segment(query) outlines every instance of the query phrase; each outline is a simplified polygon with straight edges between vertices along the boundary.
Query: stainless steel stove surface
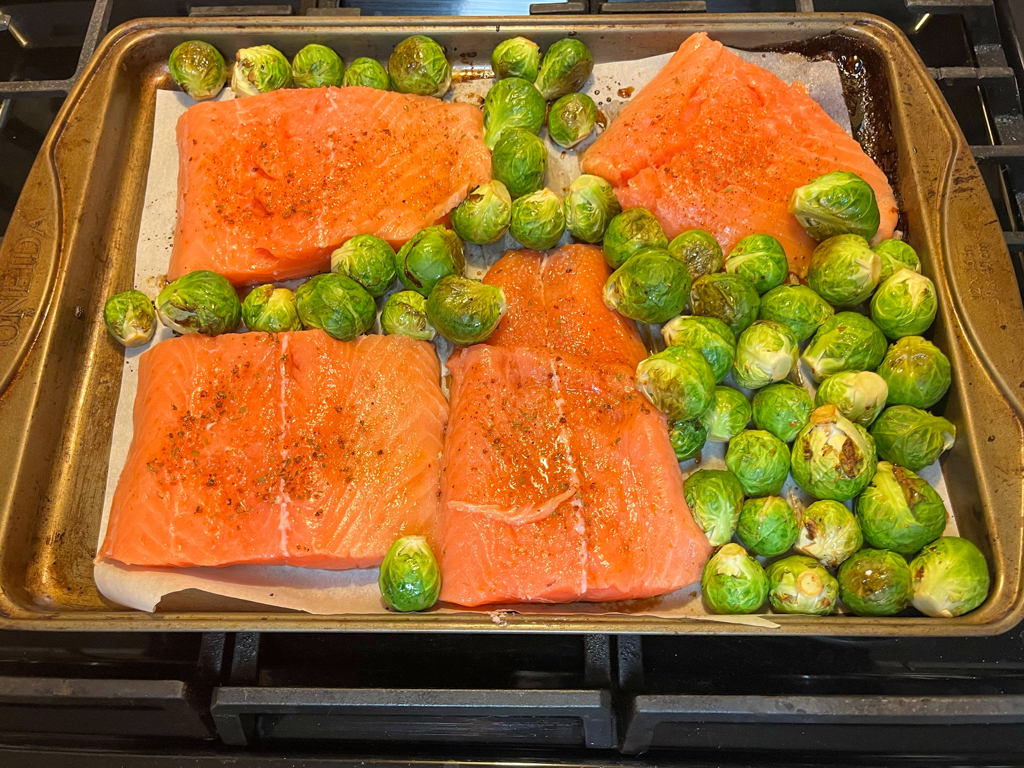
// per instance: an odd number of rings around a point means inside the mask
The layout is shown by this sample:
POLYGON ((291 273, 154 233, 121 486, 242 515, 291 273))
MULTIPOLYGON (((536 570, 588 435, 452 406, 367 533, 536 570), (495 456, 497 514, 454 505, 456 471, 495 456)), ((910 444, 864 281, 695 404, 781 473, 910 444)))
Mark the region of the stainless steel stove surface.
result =
MULTIPOLYGON (((0 766, 309 766, 385 764, 586 765, 622 764, 757 765, 1024 764, 1024 628, 1000 636, 976 639, 837 640, 774 638, 408 634, 92 634, 0 632, 0 766)), ((1024 82, 1024 5, 1001 0, 802 0, 716 0, 651 3, 568 2, 540 4, 519 0, 344 0, 315 0, 226 8, 193 6, 174 0, 61 0, 0 6, 0 100, 0 155, 0 233, 5 230, 32 162, 78 70, 108 27, 142 16, 231 14, 502 15, 534 13, 802 11, 869 11, 899 23, 932 70, 978 159, 1021 278, 1024 249, 1024 124, 1018 87, 1024 82)))

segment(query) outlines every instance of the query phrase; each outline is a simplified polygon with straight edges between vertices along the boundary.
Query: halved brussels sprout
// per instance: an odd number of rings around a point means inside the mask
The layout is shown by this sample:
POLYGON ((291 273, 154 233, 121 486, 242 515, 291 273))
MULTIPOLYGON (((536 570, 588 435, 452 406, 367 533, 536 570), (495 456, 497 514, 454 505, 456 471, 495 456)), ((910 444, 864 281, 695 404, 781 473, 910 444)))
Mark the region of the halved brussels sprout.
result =
POLYGON ((552 105, 547 122, 549 135, 556 144, 564 148, 572 148, 584 140, 593 132, 597 117, 597 109, 592 97, 581 93, 572 93, 561 97, 552 105))
POLYGON ((335 86, 342 86, 345 68, 343 60, 336 52, 325 46, 318 44, 308 44, 297 53, 292 62, 292 70, 293 82, 297 87, 308 88, 335 86))
POLYGON ((792 447, 792 472, 794 481, 802 488, 816 498, 844 501, 854 498, 870 483, 876 467, 876 448, 873 440, 865 430, 844 417, 834 405, 827 405, 814 409, 808 424, 797 437, 792 447))
POLYGON ((218 95, 224 86, 226 79, 226 64, 220 52, 211 44, 197 40, 190 40, 177 45, 172 51, 168 61, 168 66, 175 83, 192 98, 198 100, 210 99, 218 95))
POLYGON ((395 280, 397 272, 395 267, 396 253, 386 241, 372 235, 365 234, 352 237, 331 254, 331 272, 343 274, 356 281, 374 297, 380 297, 391 287, 395 280))
POLYGON ((472 344, 485 341, 494 331, 507 309, 504 293, 501 288, 458 275, 449 275, 439 280, 427 298, 426 309, 427 320, 442 335, 458 344, 472 344))
POLYGON ((655 406, 674 420, 683 421, 698 417, 712 405, 715 386, 714 375, 709 365, 700 353, 686 347, 670 347, 639 362, 636 372, 636 386, 655 406))
POLYGON ((730 387, 715 386, 712 405, 699 417, 706 430, 708 441, 722 443, 728 442, 746 427, 751 418, 751 405, 743 393, 730 387))
POLYGON ((789 550, 797 539, 798 529, 797 518, 791 506, 779 496, 767 496, 758 498, 751 498, 744 502, 737 529, 737 534, 741 542, 754 554, 766 557, 774 557, 782 554, 789 550))
POLYGON ((504 133, 511 128, 519 128, 536 135, 544 125, 546 106, 543 98, 533 84, 521 78, 511 77, 498 81, 488 92, 484 102, 483 118, 485 143, 489 149, 493 149, 504 133))
POLYGON ((669 243, 659 222, 650 211, 642 208, 632 208, 623 211, 611 219, 603 238, 603 250, 606 261, 613 269, 617 269, 636 253, 642 249, 649 248, 665 249, 669 243))
POLYGON ((731 370, 736 356, 736 337, 728 326, 718 318, 687 315, 680 315, 667 322, 661 330, 667 346, 686 346, 695 349, 701 353, 712 367, 717 383, 721 383, 731 370))
POLYGON ((110 297, 105 303, 103 316, 107 330, 114 339, 126 347, 137 347, 146 344, 153 338, 156 328, 156 314, 152 301, 142 292, 135 290, 129 290, 110 297))
POLYGON ((937 298, 934 283, 927 277, 905 268, 896 271, 880 286, 872 298, 870 305, 872 319, 890 339, 920 335, 930 327, 937 313, 937 298))
POLYGON ((682 421, 671 420, 668 425, 670 441, 678 461, 686 461, 698 455, 706 443, 707 437, 707 432, 700 420, 695 418, 682 421))
POLYGON ((885 407, 888 394, 888 388, 884 379, 877 374, 869 371, 858 372, 849 371, 836 374, 825 379, 818 387, 815 399, 816 406, 831 404, 836 406, 845 417, 856 423, 866 427, 870 425, 885 407))
POLYGON ((377 60, 365 57, 356 58, 345 72, 343 78, 343 83, 345 87, 352 86, 368 87, 382 90, 391 90, 391 81, 387 71, 377 60))
POLYGON ((780 381, 757 391, 753 397, 752 414, 755 425, 759 429, 768 431, 786 443, 792 442, 809 421, 814 405, 808 392, 803 388, 787 381, 780 381))
POLYGON ((537 191, 543 187, 547 161, 547 148, 540 138, 526 130, 514 128, 505 131, 493 149, 491 158, 493 178, 504 184, 513 199, 537 191))
POLYGON ((881 264, 880 283, 884 281, 900 268, 907 268, 917 272, 921 271, 920 260, 915 250, 907 243, 894 239, 887 239, 880 242, 871 249, 881 257, 881 264))
POLYGON ((693 283, 690 294, 690 298, 694 315, 715 317, 723 321, 738 336, 757 319, 760 301, 757 293, 753 286, 743 278, 729 273, 716 273, 703 276, 693 283))
POLYGON ((621 209, 613 188, 609 183, 600 177, 585 174, 576 178, 570 186, 565 201, 565 210, 566 226, 574 237, 588 243, 597 243, 602 240, 611 220, 620 213, 621 209))
POLYGON ((840 235, 829 239, 818 245, 813 252, 807 275, 808 286, 831 304, 838 306, 854 306, 866 300, 878 284, 881 267, 880 257, 870 249, 868 242, 858 235, 840 235))
POLYGON ((466 198, 451 214, 451 225, 456 234, 464 241, 476 244, 490 244, 500 239, 508 229, 511 221, 512 199, 506 187, 501 181, 494 180, 474 188, 466 198))
POLYGON ((772 289, 760 297, 759 319, 772 320, 787 326, 799 343, 806 340, 825 322, 835 314, 831 305, 806 286, 785 284, 772 289))
POLYGON ((679 314, 685 306, 690 285, 690 279, 684 265, 663 249, 647 248, 635 254, 609 277, 603 292, 604 303, 609 307, 632 319, 645 323, 662 323, 679 314))
POLYGON ((704 230, 694 229, 680 234, 669 243, 668 249, 671 254, 685 263, 693 281, 707 274, 718 272, 723 268, 723 253, 721 247, 712 235, 704 230))
POLYGON ((406 288, 428 296, 437 281, 448 275, 461 275, 465 267, 464 248, 462 241, 455 233, 440 225, 434 225, 421 231, 403 245, 396 255, 396 269, 401 282, 406 288))
POLYGON ((444 48, 431 38, 421 35, 413 35, 399 43, 392 52, 388 64, 388 73, 393 87, 397 92, 438 97, 444 96, 450 86, 452 70, 444 48))
POLYGON ((214 336, 236 330, 241 322, 241 304, 234 288, 226 278, 213 272, 200 270, 185 275, 172 282, 161 291, 156 302, 156 309, 162 323, 180 334, 195 333, 214 336))
POLYGON ((441 571, 425 536, 407 536, 395 540, 386 554, 379 570, 378 585, 382 596, 387 605, 396 610, 405 612, 426 610, 436 603, 441 590, 441 571))
POLYGON ((892 550, 909 557, 941 535, 946 526, 947 514, 942 498, 927 482, 908 469, 881 460, 878 465, 871 483, 857 500, 856 513, 865 541, 872 547, 892 550))
POLYGON ((869 430, 877 445, 879 457, 916 472, 935 462, 944 451, 952 447, 956 433, 955 426, 946 419, 908 405, 896 405, 885 409, 869 430))
POLYGON ((768 593, 768 581, 763 568, 758 561, 748 555, 739 544, 729 543, 724 546, 709 559, 702 574, 701 587, 704 600, 711 610, 719 614, 746 614, 754 612, 763 605, 768 593))
POLYGON ((877 232, 880 222, 880 213, 872 187, 855 173, 836 171, 822 176, 795 190, 790 199, 788 209, 811 237, 819 242, 838 235, 851 234, 870 240, 877 232))
POLYGON ((813 558, 796 555, 774 562, 766 571, 769 582, 769 600, 774 610, 780 613, 793 614, 804 614, 824 616, 833 613, 838 599, 839 589, 837 580, 813 558))
POLYGON ((726 454, 725 461, 728 468, 739 480, 747 496, 755 496, 777 495, 781 490, 790 470, 790 456, 788 448, 781 440, 769 432, 761 430, 743 430, 730 441, 726 454))
POLYGON ((926 615, 937 618, 950 618, 962 615, 973 610, 982 604, 987 596, 990 584, 990 579, 986 560, 978 548, 967 539, 956 537, 942 537, 923 548, 910 564, 913 581, 913 606, 926 615))
POLYGON ((743 489, 737 478, 730 472, 723 470, 701 469, 690 474, 684 481, 684 493, 687 504, 695 521, 704 533, 712 546, 720 546, 729 542, 736 530, 744 499, 743 489))
POLYGON ((786 326, 769 320, 757 320, 741 333, 737 342, 736 360, 734 364, 733 373, 736 383, 745 388, 754 389, 785 379, 797 365, 799 350, 798 344, 786 326))
POLYGON ((825 321, 820 327, 800 358, 808 366, 815 381, 820 381, 829 376, 845 371, 875 370, 884 358, 887 344, 884 334, 871 320, 855 312, 840 312, 825 321))
POLYGON ((232 73, 231 88, 238 97, 251 96, 290 87, 293 82, 291 64, 281 52, 268 44, 240 49, 237 53, 232 73))
POLYGON ((784 249, 777 239, 768 234, 755 234, 743 238, 731 251, 725 261, 725 271, 737 274, 752 284, 759 294, 763 294, 783 283, 789 273, 789 265, 784 249))
POLYGON ((385 334, 400 335, 405 335, 415 339, 429 341, 435 338, 436 330, 427 318, 426 310, 427 300, 423 295, 414 291, 405 290, 396 292, 389 297, 385 303, 381 315, 381 325, 385 334))
POLYGON ((794 547, 798 552, 814 558, 826 568, 834 569, 863 546, 863 538, 860 526, 852 512, 843 503, 833 500, 820 500, 805 508, 800 516, 798 537, 794 547))
POLYGON ((910 605, 913 595, 911 570, 906 561, 901 555, 887 550, 863 549, 850 557, 841 565, 837 574, 842 602, 857 616, 891 616, 899 613, 910 605))
POLYGON ((256 288, 248 294, 241 307, 242 319, 247 329, 251 331, 260 331, 270 333, 277 333, 301 330, 302 326, 298 313, 295 294, 287 288, 277 288, 271 284, 266 284, 256 288))
POLYGON ((517 37, 502 41, 493 51, 491 57, 491 66, 496 78, 501 79, 512 77, 520 77, 532 83, 537 79, 541 56, 539 46, 535 43, 523 37, 517 37))
POLYGON ((591 52, 584 43, 574 38, 564 38, 552 44, 543 57, 536 80, 536 86, 546 100, 550 101, 580 89, 589 77, 593 69, 594 63, 591 52))
POLYGON ((546 188, 519 198, 512 202, 510 232, 513 237, 526 248, 543 251, 553 247, 560 240, 565 229, 565 213, 562 200, 550 189, 546 188))
POLYGON ((373 298, 360 284, 343 274, 330 273, 315 276, 298 287, 296 292, 297 310, 303 327, 321 329, 334 338, 347 342, 364 333, 372 327, 376 314, 376 306, 373 298))
POLYGON ((951 367, 948 358, 932 343, 919 336, 907 336, 899 339, 890 346, 877 372, 888 383, 888 405, 909 405, 922 409, 931 408, 945 395, 951 384, 951 367))

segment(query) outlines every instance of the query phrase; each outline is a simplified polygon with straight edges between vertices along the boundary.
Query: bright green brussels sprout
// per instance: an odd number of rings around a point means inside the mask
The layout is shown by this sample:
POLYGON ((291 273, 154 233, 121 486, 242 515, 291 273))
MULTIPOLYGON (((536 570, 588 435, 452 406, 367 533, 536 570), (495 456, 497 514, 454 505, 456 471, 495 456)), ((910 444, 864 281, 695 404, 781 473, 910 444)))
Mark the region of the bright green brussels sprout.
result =
POLYGON ((386 334, 406 335, 412 338, 427 341, 433 340, 436 334, 436 330, 427 318, 426 310, 427 299, 418 292, 406 290, 394 293, 387 300, 384 305, 381 316, 381 326, 386 334))
POLYGON ((881 266, 880 257, 870 249, 868 242, 858 235, 838 235, 819 244, 813 252, 807 275, 808 286, 831 304, 838 306, 854 306, 866 300, 878 284, 881 266))
POLYGON ((565 210, 566 226, 574 237, 584 242, 597 243, 602 240, 611 220, 622 211, 611 184, 599 177, 585 174, 576 178, 570 186, 565 201, 565 210))
POLYGON ((723 253, 720 246, 713 236, 705 230, 693 229, 680 234, 669 243, 668 248, 671 254, 685 263, 693 281, 705 275, 721 271, 723 263, 723 253))
POLYGON ((232 73, 231 88, 238 97, 251 96, 290 87, 293 82, 291 65, 282 53, 270 45, 262 45, 253 47, 240 49, 237 53, 232 73))
POLYGON ((722 443, 728 442, 740 432, 745 429, 751 417, 751 405, 743 393, 730 387, 716 386, 713 393, 713 403, 699 418, 707 431, 707 441, 722 443))
POLYGON ((873 190, 869 184, 855 174, 843 171, 837 171, 822 176, 794 190, 788 205, 789 212, 794 215, 807 233, 819 242, 838 235, 853 234, 869 240, 876 235, 880 222, 880 213, 873 190))
POLYGON ((983 603, 988 594, 990 579, 986 560, 978 548, 967 539, 956 537, 942 537, 923 548, 910 564, 913 581, 913 606, 926 615, 937 618, 952 618, 973 610, 983 603))
POLYGON ((730 472, 724 470, 702 469, 691 473, 684 481, 684 495, 692 515, 712 546, 720 546, 729 542, 736 530, 744 501, 743 489, 737 478, 730 472))
POLYGON ((702 276, 692 284, 690 299, 694 315, 715 317, 726 323, 737 336, 757 319, 760 301, 758 294, 752 285, 742 277, 727 273, 716 273, 702 276))
POLYGON ((226 64, 220 52, 210 44, 196 39, 178 44, 172 51, 168 61, 169 70, 176 84, 192 98, 198 100, 213 98, 219 94, 226 82, 226 64))
POLYGON ((489 90, 485 99, 483 115, 485 143, 489 149, 493 149, 504 132, 512 128, 519 128, 536 135, 544 124, 546 105, 543 98, 532 83, 521 78, 511 77, 499 81, 489 90))
POLYGON ((784 442, 792 442, 809 421, 810 415, 814 408, 810 395, 804 388, 787 381, 780 381, 757 391, 753 396, 752 415, 757 429, 768 431, 784 442))
POLYGON ((768 582, 763 567, 738 544, 729 543, 717 551, 707 562, 702 575, 701 586, 704 600, 711 610, 719 614, 743 614, 752 613, 762 606, 767 596, 768 582))
POLYGON ((883 333, 871 320, 855 312, 839 312, 822 324, 800 357, 809 368, 814 379, 818 381, 843 371, 874 370, 881 363, 888 344, 883 333))
POLYGON ((876 449, 873 441, 866 431, 843 416, 834 405, 825 405, 815 409, 811 414, 809 423, 795 439, 792 450, 792 472, 795 483, 816 498, 843 501, 854 498, 870 483, 876 467, 876 449))
POLYGON ((439 333, 458 344, 472 344, 484 341, 491 335, 506 312, 507 306, 503 290, 499 287, 490 285, 459 275, 450 275, 439 280, 427 298, 426 309, 427 319, 439 333))
POLYGON ((741 542, 754 554, 766 557, 773 557, 783 554, 791 548, 797 539, 798 529, 797 518, 791 506, 778 495, 747 499, 743 505, 737 529, 737 534, 741 542))
POLYGON ((561 97, 552 105, 548 118, 548 132, 553 142, 564 148, 574 147, 585 139, 593 132, 597 117, 597 109, 592 97, 581 93, 572 93, 561 97))
POLYGON ((944 451, 952 447, 956 433, 955 426, 946 419, 908 405, 896 405, 885 409, 872 426, 870 432, 877 445, 879 456, 886 461, 917 471, 935 462, 944 451))
POLYGON ((859 523, 851 511, 843 504, 834 500, 820 500, 806 507, 800 516, 798 536, 794 546, 796 551, 814 558, 826 568, 833 569, 837 567, 851 555, 863 546, 863 538, 859 523))
POLYGON ((648 210, 641 208, 632 208, 621 212, 610 221, 603 239, 603 250, 607 263, 615 270, 640 250, 646 248, 654 248, 665 249, 669 243, 659 222, 648 210))
POLYGON ((678 461, 682 462, 691 459, 700 453, 707 440, 707 432, 700 420, 695 418, 682 421, 671 420, 668 425, 670 441, 678 461))
POLYGON ((547 161, 547 148, 541 139, 527 130, 513 128, 505 131, 493 149, 491 158, 493 178, 504 184, 513 199, 537 191, 543 187, 547 161))
POLYGON ((402 285, 427 297, 437 281, 448 275, 461 275, 465 266, 463 243, 455 233, 440 225, 434 225, 421 231, 403 245, 396 255, 396 268, 402 285))
POLYGON ((357 86, 375 88, 381 90, 392 90, 391 81, 387 71, 377 60, 365 57, 361 57, 354 60, 344 74, 343 81, 344 86, 357 86))
POLYGON ((881 265, 880 282, 884 282, 889 277, 898 269, 907 268, 919 273, 921 269, 919 257, 914 249, 906 243, 895 239, 887 239, 880 242, 871 249, 881 257, 881 265))
POLYGON ((730 441, 725 457, 726 465, 740 482, 747 496, 777 495, 781 490, 790 470, 790 455, 786 444, 769 432, 762 430, 744 430, 730 441))
POLYGON ((864 549, 857 552, 842 563, 837 574, 841 599, 852 612, 859 616, 891 616, 899 613, 909 606, 913 596, 911 571, 905 559, 897 553, 886 550, 864 549))
POLYGON ((888 405, 903 404, 925 409, 935 405, 947 392, 951 384, 951 368, 948 358, 932 343, 919 336, 907 336, 899 339, 890 346, 877 372, 888 384, 888 405))
POLYGON ((185 275, 172 282, 161 291, 156 302, 156 309, 162 323, 180 334, 195 333, 214 336, 236 330, 241 320, 241 304, 234 288, 226 278, 213 272, 200 270, 185 275))
POLYGON ((407 536, 395 540, 386 554, 380 567, 378 585, 383 599, 391 608, 404 612, 425 610, 436 604, 441 588, 441 571, 425 536, 407 536))
POLYGON ((777 239, 768 234, 755 234, 744 238, 732 249, 725 261, 725 270, 730 273, 738 274, 752 284, 759 294, 763 294, 783 283, 789 273, 789 265, 784 249, 777 239))
POLYGON ((714 375, 707 362, 699 352, 685 347, 670 347, 639 362, 636 373, 636 386, 655 406, 674 420, 683 421, 698 417, 712 405, 715 386, 714 375))
POLYGON ((927 330, 934 320, 937 310, 937 298, 934 283, 927 277, 905 268, 897 271, 882 284, 872 298, 870 305, 872 319, 890 339, 919 335, 927 330))
POLYGON ((872 547, 892 550, 909 557, 927 544, 939 537, 946 527, 947 514, 942 500, 936 491, 924 480, 911 471, 883 460, 878 465, 871 483, 857 500, 856 513, 865 541, 872 547))
POLYGON ((606 283, 603 293, 604 303, 609 307, 632 319, 645 323, 662 323, 679 314, 685 306, 690 285, 690 279, 684 265, 663 249, 649 248, 638 252, 612 274, 606 283))
POLYGON ((491 54, 491 66, 496 78, 501 79, 512 77, 522 78, 532 83, 537 79, 541 56, 539 46, 530 40, 521 37, 517 37, 500 42, 491 54))
POLYGON ((365 234, 352 237, 331 254, 331 271, 343 274, 356 281, 374 297, 380 297, 391 287, 396 278, 395 251, 386 241, 372 235, 365 234))
POLYGON ((297 53, 292 62, 293 83, 298 87, 309 88, 336 86, 342 85, 345 67, 342 59, 331 49, 325 46, 317 44, 308 44, 297 53))
POLYGON ((413 35, 399 43, 392 52, 388 64, 388 71, 392 85, 397 92, 439 97, 444 96, 450 86, 452 70, 444 48, 430 38, 422 35, 413 35))
POLYGON ((295 294, 287 288, 277 288, 269 283, 256 288, 248 294, 241 307, 242 319, 246 327, 251 331, 259 331, 271 333, 277 333, 301 330, 302 326, 298 313, 295 294))
POLYGON ((799 350, 797 342, 785 325, 767 320, 757 320, 741 333, 737 342, 737 349, 733 372, 735 381, 742 387, 754 389, 785 379, 797 365, 799 350))
POLYGON ((503 183, 496 179, 476 187, 451 214, 451 225, 456 234, 464 241, 476 244, 488 244, 496 242, 508 229, 511 221, 512 203, 511 196, 503 183))
POLYGON ((799 343, 808 338, 825 322, 834 315, 834 308, 807 286, 785 284, 772 289, 760 297, 759 319, 775 321, 787 326, 799 343))
POLYGON ((838 599, 839 589, 837 580, 813 558, 796 555, 774 562, 766 571, 769 582, 769 600, 774 610, 780 613, 793 614, 828 615, 834 612, 838 599))
POLYGON ((315 276, 298 287, 296 294, 297 310, 303 327, 321 329, 334 338, 344 341, 351 340, 370 329, 376 316, 376 306, 373 298, 360 284, 343 274, 330 273, 315 276))
POLYGON ((885 407, 888 393, 886 382, 878 374, 868 371, 859 372, 847 371, 831 376, 822 381, 816 392, 815 405, 820 406, 830 404, 835 405, 844 416, 852 421, 865 427, 870 425, 885 407))
POLYGON ((126 347, 136 347, 146 344, 153 338, 156 328, 156 314, 152 302, 141 291, 129 290, 110 297, 105 304, 103 316, 108 331, 115 340, 126 347))
POLYGON ((537 250, 547 250, 557 244, 565 230, 565 213, 562 200, 550 189, 546 188, 519 198, 512 202, 510 232, 513 237, 526 248, 537 250))
POLYGON ((732 368, 736 353, 736 337, 728 326, 718 318, 687 315, 680 315, 667 322, 661 330, 667 346, 688 346, 700 352, 711 366, 717 383, 722 383, 732 368))
POLYGON ((564 38, 552 44, 544 55, 536 80, 536 86, 546 100, 550 101, 580 89, 592 73, 594 63, 592 54, 585 44, 574 38, 564 38))

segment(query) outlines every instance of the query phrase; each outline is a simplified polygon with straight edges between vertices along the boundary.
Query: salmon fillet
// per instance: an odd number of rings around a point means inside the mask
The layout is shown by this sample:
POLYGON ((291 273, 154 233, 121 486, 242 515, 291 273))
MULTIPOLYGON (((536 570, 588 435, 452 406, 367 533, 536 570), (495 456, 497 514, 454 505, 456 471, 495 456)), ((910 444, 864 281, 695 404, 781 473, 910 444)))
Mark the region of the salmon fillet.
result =
POLYGON ((141 356, 133 440, 117 486, 100 557, 141 566, 221 566, 233 564, 279 564, 336 569, 378 565, 395 537, 410 534, 432 535, 438 508, 439 461, 448 408, 439 385, 439 363, 431 345, 402 336, 368 336, 342 343, 317 330, 276 335, 260 333, 228 334, 212 338, 192 334, 159 343, 141 356))
POLYGON ((792 190, 826 173, 843 169, 860 175, 874 189, 882 220, 875 240, 892 237, 898 213, 894 195, 886 177, 855 140, 846 134, 807 93, 801 82, 788 85, 768 71, 742 60, 702 32, 689 37, 659 74, 639 92, 584 154, 582 171, 605 178, 614 186, 622 208, 645 207, 656 215, 670 239, 688 229, 702 228, 712 233, 727 252, 748 234, 765 233, 775 236, 785 248, 793 274, 804 277, 815 243, 786 210, 792 190))
POLYGON ((443 221, 473 187, 490 180, 490 155, 483 142, 482 113, 471 105, 446 103, 437 99, 360 87, 281 90, 247 98, 201 103, 188 109, 176 123, 179 154, 177 223, 168 277, 172 280, 196 269, 220 272, 237 285, 302 277, 329 269, 330 252, 356 234, 374 234, 398 247, 424 227, 443 221))

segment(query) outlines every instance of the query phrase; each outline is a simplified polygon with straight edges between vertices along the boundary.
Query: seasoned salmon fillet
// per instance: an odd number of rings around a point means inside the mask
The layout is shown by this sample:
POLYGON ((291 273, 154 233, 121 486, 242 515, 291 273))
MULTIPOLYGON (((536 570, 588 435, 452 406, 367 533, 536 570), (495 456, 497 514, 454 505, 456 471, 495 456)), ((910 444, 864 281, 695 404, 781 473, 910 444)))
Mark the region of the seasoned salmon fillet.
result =
POLYGON ((237 285, 302 277, 329 269, 329 253, 355 234, 374 234, 398 246, 425 227, 441 222, 472 188, 490 180, 490 155, 483 141, 482 113, 474 106, 362 87, 285 89, 247 98, 196 104, 183 114, 177 124, 179 159, 177 221, 168 279, 172 280, 196 269, 220 272, 237 285))
POLYGON ((876 240, 891 237, 897 221, 896 199, 886 177, 855 140, 846 134, 808 94, 801 82, 788 85, 764 68, 745 62, 702 32, 689 37, 659 74, 632 99, 582 157, 582 171, 605 178, 614 186, 622 208, 645 207, 656 215, 670 239, 691 227, 709 230, 727 251, 748 234, 765 233, 775 236, 786 250, 792 273, 804 277, 815 244, 786 209, 792 190, 828 172, 843 170, 858 174, 873 187, 882 217, 876 240))

